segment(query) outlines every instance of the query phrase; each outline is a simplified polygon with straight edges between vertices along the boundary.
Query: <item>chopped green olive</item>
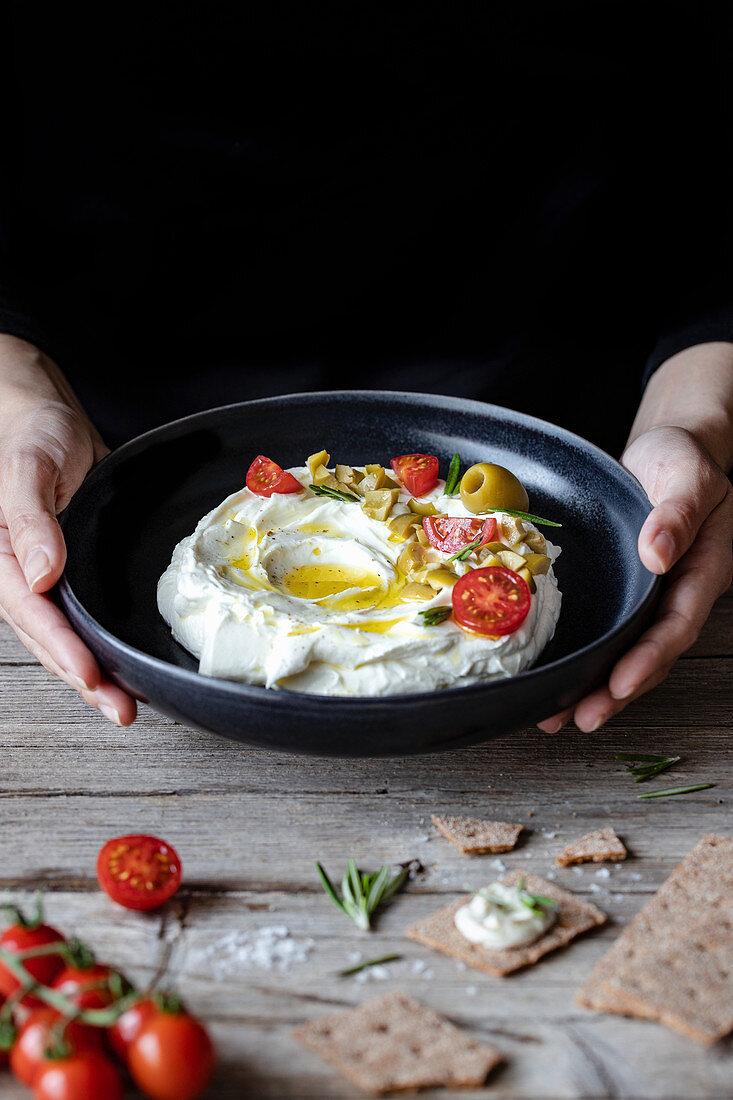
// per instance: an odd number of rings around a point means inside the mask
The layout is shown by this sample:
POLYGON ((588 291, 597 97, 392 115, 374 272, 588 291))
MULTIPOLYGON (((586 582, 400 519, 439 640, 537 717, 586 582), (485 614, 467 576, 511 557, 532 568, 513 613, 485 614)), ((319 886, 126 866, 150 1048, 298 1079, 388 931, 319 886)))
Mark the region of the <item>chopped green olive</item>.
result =
POLYGON ((491 510, 499 510, 507 508, 517 511, 527 511, 529 506, 529 498, 520 481, 508 470, 495 464, 487 463, 478 463, 469 468, 461 479, 460 496, 465 507, 476 515, 491 510))
POLYGON ((551 559, 544 554, 533 553, 526 556, 526 564, 530 571, 534 575, 543 575, 547 573, 551 564, 551 559))
POLYGON ((413 498, 408 501, 408 506, 413 513, 422 516, 436 516, 438 512, 434 505, 430 502, 420 502, 413 498))
POLYGON ((385 521, 388 517, 393 507, 399 497, 399 489, 388 489, 386 490, 367 490, 365 493, 365 500, 362 506, 362 510, 373 519, 385 521))
POLYGON ((404 601, 418 600, 427 601, 433 599, 435 594, 434 589, 427 584, 416 582, 410 582, 400 591, 400 599, 404 601))

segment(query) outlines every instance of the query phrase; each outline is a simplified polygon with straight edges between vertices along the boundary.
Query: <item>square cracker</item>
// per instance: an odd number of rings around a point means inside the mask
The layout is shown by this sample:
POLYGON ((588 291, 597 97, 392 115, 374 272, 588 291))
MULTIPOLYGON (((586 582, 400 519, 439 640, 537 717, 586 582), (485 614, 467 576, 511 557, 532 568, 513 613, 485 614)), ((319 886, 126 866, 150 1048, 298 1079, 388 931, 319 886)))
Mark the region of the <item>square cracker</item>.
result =
POLYGON ((557 864, 564 866, 589 861, 595 862, 616 861, 625 859, 628 853, 625 847, 612 828, 608 826, 587 834, 568 844, 560 853, 556 859, 557 864))
POLYGON ((479 854, 507 852, 514 848, 524 825, 460 816, 444 816, 432 815, 431 820, 441 833, 464 854, 479 854))
POLYGON ((691 1038, 710 1044, 733 1031, 733 839, 709 833, 698 843, 623 932, 588 977, 576 996, 580 1004, 593 1009, 655 1020, 691 1038))
POLYGON ((356 1008, 321 1017, 295 1030, 292 1034, 296 1040, 339 1070, 344 1076, 369 1093, 379 1095, 394 1091, 431 1087, 481 1087, 489 1073, 502 1059, 496 1050, 473 1039, 457 1027, 403 992, 393 992, 368 1001, 356 1008))
POLYGON ((594 905, 551 883, 531 875, 513 872, 500 880, 504 885, 513 886, 525 878, 527 891, 551 897, 558 902, 559 909, 556 921, 539 939, 528 945, 501 950, 492 950, 470 942, 455 927, 454 920, 455 912, 467 902, 465 898, 446 906, 409 927, 405 932, 408 937, 497 977, 503 977, 522 967, 533 964, 546 954, 566 944, 583 932, 606 921, 606 915, 594 905))

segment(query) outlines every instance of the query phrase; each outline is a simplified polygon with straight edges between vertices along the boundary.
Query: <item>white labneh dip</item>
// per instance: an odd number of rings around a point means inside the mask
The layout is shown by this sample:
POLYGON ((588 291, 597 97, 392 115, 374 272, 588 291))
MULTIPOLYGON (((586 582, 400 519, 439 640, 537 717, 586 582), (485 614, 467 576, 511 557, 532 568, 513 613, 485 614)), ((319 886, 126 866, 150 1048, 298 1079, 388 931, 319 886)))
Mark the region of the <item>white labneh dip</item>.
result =
POLYGON ((538 903, 530 906, 525 902, 530 896, 517 886, 507 886, 497 882, 478 891, 469 902, 455 912, 454 921, 457 930, 470 942, 494 950, 502 950, 526 945, 532 943, 545 933, 556 920, 557 906, 538 903))
MULTIPOLYGON (((515 632, 498 638, 470 633, 451 620, 428 626, 420 613, 432 608, 451 608, 451 586, 428 591, 428 600, 403 599, 406 580, 397 567, 404 546, 385 521, 371 518, 358 503, 315 494, 307 486, 312 479, 306 466, 289 470, 305 488, 301 493, 258 495, 243 487, 202 518, 195 531, 176 546, 170 564, 158 583, 158 607, 177 641, 198 658, 201 674, 279 689, 334 696, 375 696, 421 692, 514 676, 535 661, 554 634, 562 602, 552 567, 534 578, 536 587, 527 616, 515 632)), ((469 517, 458 496, 445 496, 442 480, 421 502, 432 502, 439 514, 469 517)), ((408 512, 409 493, 403 488, 391 516, 408 512)), ((429 571, 445 564, 446 555, 429 547, 429 571)), ((458 578, 479 563, 455 561, 449 565, 458 578)), ((561 551, 548 542, 546 554, 552 563, 561 551)), ((512 548, 530 555, 531 547, 515 540, 512 548)), ((497 523, 515 524, 516 520, 496 512, 497 523)), ((534 528, 526 523, 521 529, 527 537, 534 528)))

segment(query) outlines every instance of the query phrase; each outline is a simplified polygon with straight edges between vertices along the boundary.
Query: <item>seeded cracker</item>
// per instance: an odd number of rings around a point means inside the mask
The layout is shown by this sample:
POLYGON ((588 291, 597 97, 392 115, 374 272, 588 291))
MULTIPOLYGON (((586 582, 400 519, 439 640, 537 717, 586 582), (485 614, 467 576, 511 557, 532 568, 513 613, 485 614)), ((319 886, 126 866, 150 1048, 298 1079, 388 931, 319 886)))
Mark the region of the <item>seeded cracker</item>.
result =
POLYGON ((441 833, 464 854, 478 854, 507 852, 514 848, 523 825, 466 817, 432 815, 431 820, 441 833))
POLYGON ((315 1053, 368 1093, 382 1095, 389 1092, 431 1087, 453 1087, 478 1088, 483 1084, 488 1074, 502 1059, 497 1051, 472 1039, 457 1027, 402 992, 394 992, 366 1002, 358 1008, 324 1016, 295 1030, 292 1035, 300 1043, 315 1053))
POLYGON ((653 1020, 698 1041, 711 1044, 733 1031, 733 840, 709 833, 698 843, 611 947, 579 990, 578 1001, 589 1008, 653 1020))
POLYGON ((564 866, 590 861, 594 862, 617 861, 625 859, 628 853, 624 845, 611 827, 605 827, 599 830, 586 834, 578 839, 569 843, 560 853, 556 859, 557 864, 564 866))
POLYGON ((525 946, 501 950, 493 950, 470 942, 455 928, 454 919, 455 912, 469 900, 464 898, 445 907, 409 927, 405 932, 408 937, 496 977, 503 977, 522 967, 533 964, 546 954, 566 944, 583 932, 606 921, 606 915, 594 905, 551 883, 529 874, 523 875, 519 872, 512 872, 499 881, 506 885, 515 886, 524 878, 529 892, 550 897, 559 903, 558 919, 538 940, 525 946))

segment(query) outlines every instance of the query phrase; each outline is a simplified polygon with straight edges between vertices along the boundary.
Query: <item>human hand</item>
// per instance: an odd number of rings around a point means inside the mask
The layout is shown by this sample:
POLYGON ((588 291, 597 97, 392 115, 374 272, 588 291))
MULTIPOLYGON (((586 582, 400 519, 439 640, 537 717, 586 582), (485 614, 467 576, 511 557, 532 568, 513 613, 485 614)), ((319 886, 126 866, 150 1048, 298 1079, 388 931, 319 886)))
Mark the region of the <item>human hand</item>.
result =
POLYGON ((65 564, 66 548, 56 516, 68 503, 89 470, 108 450, 75 400, 66 400, 58 386, 45 386, 42 378, 37 388, 25 383, 40 376, 28 370, 24 358, 33 353, 37 364, 40 354, 22 341, 4 337, 0 364, 4 378, 23 378, 23 385, 0 385, 0 613, 26 647, 48 670, 76 689, 84 699, 118 725, 129 725, 137 715, 135 701, 103 676, 94 657, 46 593, 57 583, 65 564))
POLYGON ((578 728, 591 733, 632 701, 664 680, 679 656, 694 643, 715 602, 731 584, 733 567, 733 487, 722 471, 692 434, 681 427, 658 426, 637 437, 624 454, 622 463, 639 480, 654 507, 641 529, 638 543, 641 560, 651 572, 666 575, 665 586, 654 623, 614 667, 607 684, 591 693, 573 707, 538 724, 540 729, 554 734, 573 717, 578 728))

